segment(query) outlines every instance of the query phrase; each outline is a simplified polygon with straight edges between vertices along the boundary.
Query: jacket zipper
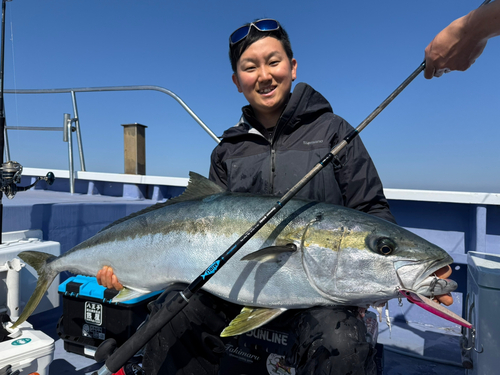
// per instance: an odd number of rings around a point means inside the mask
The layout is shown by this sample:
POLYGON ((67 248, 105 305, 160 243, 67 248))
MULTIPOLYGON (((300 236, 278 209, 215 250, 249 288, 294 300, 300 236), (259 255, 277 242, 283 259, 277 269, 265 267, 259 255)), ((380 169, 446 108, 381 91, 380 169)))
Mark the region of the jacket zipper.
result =
POLYGON ((274 183, 275 167, 275 163, 276 151, 273 144, 271 144, 271 168, 270 185, 271 189, 270 194, 274 195, 274 183))
POLYGON ((270 155, 271 153, 270 162, 270 179, 269 177, 270 185, 270 191, 266 193, 269 194, 273 195, 274 191, 274 179, 275 163, 275 159, 276 151, 274 148, 274 137, 273 135, 273 139, 270 140, 262 134, 259 135, 261 136, 269 142, 270 148, 270 155))
POLYGON ((270 183, 271 189, 270 194, 274 195, 274 180, 276 165, 276 153, 275 144, 280 134, 279 135, 278 131, 283 129, 286 125, 287 124, 283 124, 280 126, 281 119, 283 114, 282 113, 276 124, 276 127, 273 136, 270 141, 271 153, 271 165, 270 172, 271 170, 270 183))

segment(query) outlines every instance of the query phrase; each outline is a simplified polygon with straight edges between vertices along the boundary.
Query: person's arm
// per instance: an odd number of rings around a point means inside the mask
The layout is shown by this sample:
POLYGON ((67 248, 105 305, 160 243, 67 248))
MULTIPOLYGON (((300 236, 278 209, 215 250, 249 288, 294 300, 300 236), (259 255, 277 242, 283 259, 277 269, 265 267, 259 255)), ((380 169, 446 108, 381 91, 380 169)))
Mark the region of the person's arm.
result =
POLYGON ((455 70, 464 71, 468 69, 482 53, 488 40, 493 37, 500 35, 500 1, 494 1, 470 12, 469 14, 454 21, 439 33, 425 49, 425 62, 426 64, 424 74, 425 78, 440 77, 443 73, 455 70))

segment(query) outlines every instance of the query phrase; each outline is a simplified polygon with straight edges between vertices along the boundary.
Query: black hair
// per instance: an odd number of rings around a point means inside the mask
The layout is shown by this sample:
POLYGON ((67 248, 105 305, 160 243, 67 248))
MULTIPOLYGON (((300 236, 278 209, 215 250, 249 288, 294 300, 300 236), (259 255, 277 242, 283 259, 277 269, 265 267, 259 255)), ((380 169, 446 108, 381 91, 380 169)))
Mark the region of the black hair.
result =
POLYGON ((249 34, 245 38, 238 42, 234 44, 230 44, 229 53, 229 57, 231 64, 232 69, 234 73, 236 73, 237 67, 237 63, 239 59, 244 52, 249 46, 257 41, 266 37, 272 37, 280 41, 289 59, 292 60, 293 56, 293 53, 291 45, 288 34, 278 21, 279 29, 271 31, 260 31, 254 27, 250 27, 249 34))

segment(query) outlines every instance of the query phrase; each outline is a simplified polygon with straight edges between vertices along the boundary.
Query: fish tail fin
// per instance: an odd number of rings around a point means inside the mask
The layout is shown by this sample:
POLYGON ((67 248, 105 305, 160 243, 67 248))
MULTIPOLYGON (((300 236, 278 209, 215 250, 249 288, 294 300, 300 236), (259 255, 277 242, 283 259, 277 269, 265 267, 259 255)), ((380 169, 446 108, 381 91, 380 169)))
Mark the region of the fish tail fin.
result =
POLYGON ((18 254, 18 257, 26 263, 35 269, 38 275, 38 281, 35 290, 29 300, 18 319, 11 328, 13 329, 25 321, 31 315, 38 305, 44 295, 55 278, 58 274, 58 272, 51 271, 47 264, 49 261, 57 257, 53 255, 46 253, 34 251, 25 251, 18 254))

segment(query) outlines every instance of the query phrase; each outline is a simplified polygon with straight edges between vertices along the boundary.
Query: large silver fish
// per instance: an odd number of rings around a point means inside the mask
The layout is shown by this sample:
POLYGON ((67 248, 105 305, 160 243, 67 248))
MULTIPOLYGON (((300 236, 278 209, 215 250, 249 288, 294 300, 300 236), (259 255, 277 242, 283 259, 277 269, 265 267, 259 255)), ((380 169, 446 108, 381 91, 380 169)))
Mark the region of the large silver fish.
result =
MULTIPOLYGON (((202 288, 219 297, 244 306, 256 307, 245 312, 259 316, 251 324, 236 328, 236 333, 252 329, 265 323, 289 308, 306 308, 319 305, 355 305, 364 307, 381 304, 400 295, 399 290, 413 291, 422 295, 444 294, 456 289, 456 283, 450 280, 435 281, 434 272, 452 262, 452 258, 443 250, 403 228, 371 215, 335 205, 293 199, 241 248, 239 252, 202 288)), ((66 270, 78 274, 94 276, 103 266, 111 266, 119 281, 126 287, 114 298, 117 302, 136 297, 141 294, 163 289, 174 283, 190 283, 275 204, 277 198, 237 193, 229 193, 200 175, 191 173, 189 185, 183 195, 119 220, 59 257, 34 251, 22 252, 18 256, 37 270, 39 277, 37 286, 26 307, 14 326, 20 325, 30 315, 57 274, 66 270)))

